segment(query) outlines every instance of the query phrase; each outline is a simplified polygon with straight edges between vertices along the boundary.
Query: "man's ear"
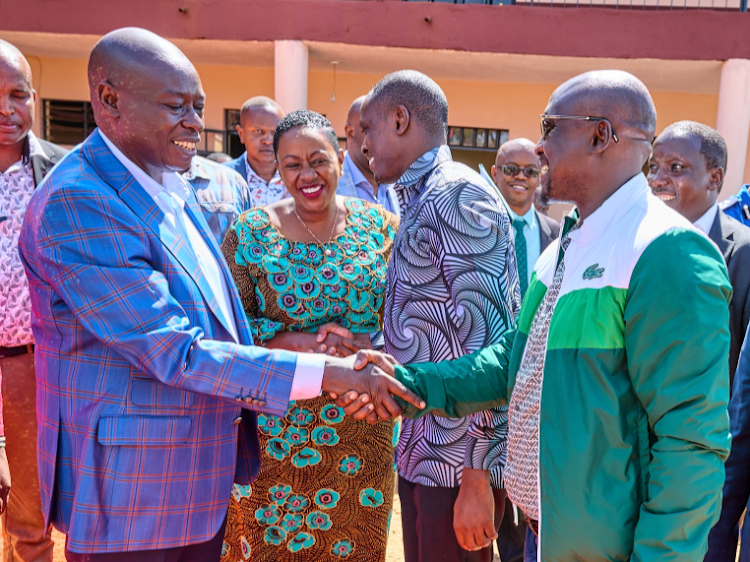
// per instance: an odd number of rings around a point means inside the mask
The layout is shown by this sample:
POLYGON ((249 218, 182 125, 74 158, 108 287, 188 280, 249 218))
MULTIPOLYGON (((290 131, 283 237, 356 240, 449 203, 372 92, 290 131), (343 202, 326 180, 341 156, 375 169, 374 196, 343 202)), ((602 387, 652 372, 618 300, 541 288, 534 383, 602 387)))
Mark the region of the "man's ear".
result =
POLYGON ((710 171, 708 188, 711 192, 715 190, 717 194, 720 192, 723 185, 724 177, 724 170, 721 166, 717 166, 710 171))
POLYGON ((345 157, 343 149, 339 148, 338 153, 338 158, 340 167, 341 166, 343 166, 345 157))
POLYGON ((607 149, 612 141, 612 128, 610 124, 603 120, 601 121, 597 121, 591 141, 592 152, 596 153, 600 153, 607 149))
POLYGON ((121 116, 119 93, 117 89, 113 85, 106 81, 102 81, 97 86, 97 97, 103 111, 113 118, 117 118, 121 116))
POLYGON ((244 146, 245 143, 244 138, 244 131, 240 124, 236 125, 236 130, 239 137, 240 143, 244 146))
POLYGON ((353 139, 353 134, 354 132, 353 127, 351 124, 347 123, 345 126, 345 136, 347 140, 347 150, 348 148, 348 144, 350 139, 353 139))
POLYGON ((396 124, 396 133, 399 135, 403 135, 409 127, 410 121, 410 114, 407 108, 403 105, 399 105, 395 110, 396 124))
POLYGON ((496 185, 497 183, 498 185, 497 176, 497 169, 496 165, 493 165, 491 169, 491 174, 492 178, 496 185))

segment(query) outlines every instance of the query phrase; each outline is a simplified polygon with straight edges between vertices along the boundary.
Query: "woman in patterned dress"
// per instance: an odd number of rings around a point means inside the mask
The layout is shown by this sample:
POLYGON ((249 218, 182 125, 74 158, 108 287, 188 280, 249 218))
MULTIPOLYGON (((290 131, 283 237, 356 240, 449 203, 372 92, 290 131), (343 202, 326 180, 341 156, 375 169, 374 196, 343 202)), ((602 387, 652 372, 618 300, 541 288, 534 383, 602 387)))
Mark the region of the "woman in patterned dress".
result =
MULTIPOLYGON (((292 112, 279 123, 273 143, 279 172, 292 198, 246 212, 237 219, 223 243, 223 251, 239 290, 257 345, 299 351, 313 350, 346 355, 361 347, 370 347, 369 333, 380 330, 388 259, 398 226, 396 217, 378 206, 356 199, 335 196, 344 158, 329 120, 313 111, 292 112), (315 339, 318 327, 333 321, 356 334, 353 342, 329 332, 322 348, 315 339)), ((313 560, 384 561, 394 486, 393 456, 398 434, 397 424, 382 421, 372 425, 346 417, 326 394, 314 399, 292 401, 285 417, 259 415, 262 465, 253 486, 234 486, 230 503, 222 562, 253 561, 313 560)))

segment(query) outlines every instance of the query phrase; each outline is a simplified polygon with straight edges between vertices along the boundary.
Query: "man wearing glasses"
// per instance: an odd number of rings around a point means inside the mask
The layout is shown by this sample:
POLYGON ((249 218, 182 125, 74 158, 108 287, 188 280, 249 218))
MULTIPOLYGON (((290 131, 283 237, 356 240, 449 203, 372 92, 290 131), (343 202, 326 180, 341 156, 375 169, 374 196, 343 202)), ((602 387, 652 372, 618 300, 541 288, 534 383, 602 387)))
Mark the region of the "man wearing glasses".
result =
MULTIPOLYGON (((641 562, 703 560, 709 531, 719 516, 725 461, 729 448, 728 392, 729 314, 731 287, 722 256, 707 236, 653 195, 641 170, 650 155, 657 113, 647 88, 632 75, 619 71, 596 71, 573 78, 554 91, 542 120, 542 138, 537 146, 543 190, 551 200, 574 202, 578 208, 565 219, 559 243, 550 246, 538 260, 514 331, 507 331, 501 343, 451 361, 392 367, 395 376, 425 400, 425 410, 406 409, 404 415, 413 417, 436 411, 458 417, 509 401, 508 450, 504 479, 510 500, 523 511, 528 523, 527 559, 563 562, 606 560, 637 560, 641 562)), ((339 404, 357 417, 366 415, 363 395, 348 404, 351 392, 339 404)), ((369 352, 370 359, 387 367, 385 359, 369 352)))
POLYGON ((559 236, 559 224, 552 219, 537 212, 533 204, 535 192, 540 183, 540 166, 534 143, 528 139, 520 138, 505 143, 499 148, 491 174, 509 208, 515 236, 515 247, 521 292, 523 297, 530 281, 533 268, 542 251, 559 236))

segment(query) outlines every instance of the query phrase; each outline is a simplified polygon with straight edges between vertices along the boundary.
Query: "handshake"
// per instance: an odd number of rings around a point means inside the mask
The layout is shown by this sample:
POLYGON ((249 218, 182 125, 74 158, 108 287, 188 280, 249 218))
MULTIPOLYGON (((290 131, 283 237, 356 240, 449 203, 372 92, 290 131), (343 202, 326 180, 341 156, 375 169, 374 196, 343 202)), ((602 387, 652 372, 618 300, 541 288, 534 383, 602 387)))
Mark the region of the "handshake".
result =
POLYGON ((285 347, 303 351, 327 354, 322 386, 343 410, 348 415, 357 420, 365 419, 372 424, 400 416, 402 411, 394 396, 398 397, 420 409, 425 407, 424 401, 395 378, 396 361, 392 356, 365 348, 370 347, 368 334, 353 334, 348 330, 333 323, 329 323, 320 327, 317 334, 286 333, 286 338, 285 347))
POLYGON ((364 419, 373 425, 379 420, 386 420, 400 416, 402 411, 394 397, 399 397, 420 409, 425 407, 424 401, 395 378, 396 361, 392 356, 372 350, 360 350, 356 354, 343 358, 332 356, 326 358, 322 387, 350 417, 356 420, 364 419))
POLYGON ((320 326, 317 333, 289 332, 280 332, 266 344, 267 348, 281 348, 294 351, 326 354, 326 360, 322 387, 346 413, 356 420, 365 419, 374 425, 379 419, 386 420, 400 416, 403 411, 394 397, 398 397, 420 409, 425 407, 425 402, 395 378, 396 360, 391 356, 371 349, 369 334, 354 334, 347 329, 331 322, 320 326))

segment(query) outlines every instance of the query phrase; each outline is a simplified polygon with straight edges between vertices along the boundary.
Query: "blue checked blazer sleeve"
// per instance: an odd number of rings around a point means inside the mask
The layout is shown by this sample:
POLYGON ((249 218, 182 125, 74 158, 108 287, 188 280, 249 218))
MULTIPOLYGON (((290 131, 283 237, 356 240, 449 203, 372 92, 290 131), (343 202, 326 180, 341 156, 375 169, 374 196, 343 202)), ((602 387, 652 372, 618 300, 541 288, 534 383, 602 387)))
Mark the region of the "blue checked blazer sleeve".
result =
POLYGON ((171 386, 236 402, 238 396, 247 396, 263 401, 257 409, 280 416, 286 411, 297 357, 293 353, 209 339, 205 329, 190 320, 205 317, 204 326, 212 324, 205 303, 196 300, 190 290, 190 278, 174 263, 164 259, 165 250, 156 237, 147 237, 148 231, 114 193, 110 196, 95 188, 85 189, 85 183, 49 190, 48 198, 35 197, 30 208, 36 222, 27 231, 24 254, 28 266, 46 282, 88 332, 148 376, 171 386))

